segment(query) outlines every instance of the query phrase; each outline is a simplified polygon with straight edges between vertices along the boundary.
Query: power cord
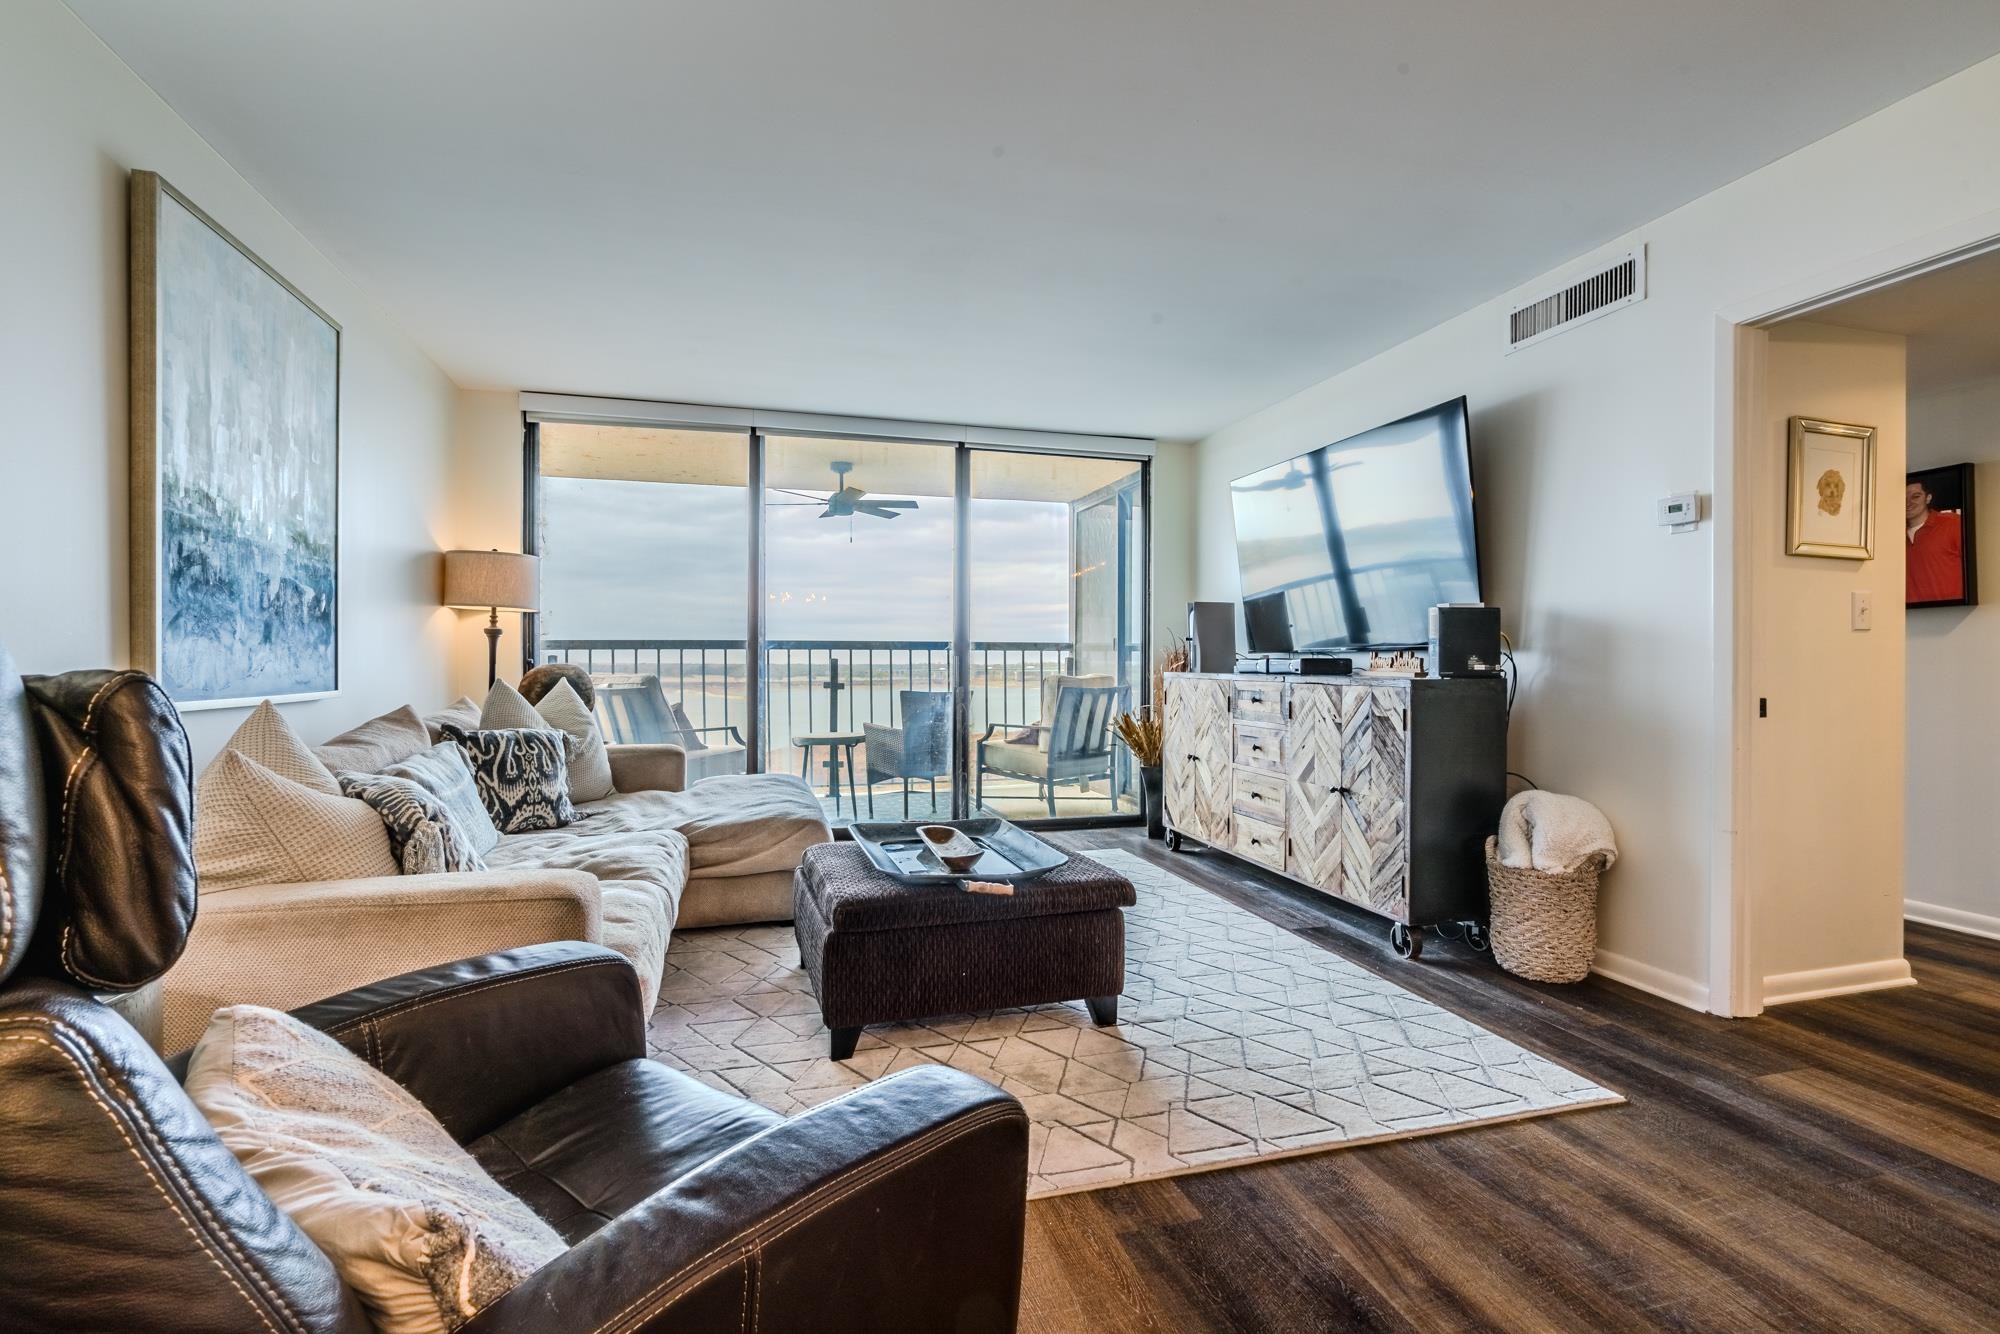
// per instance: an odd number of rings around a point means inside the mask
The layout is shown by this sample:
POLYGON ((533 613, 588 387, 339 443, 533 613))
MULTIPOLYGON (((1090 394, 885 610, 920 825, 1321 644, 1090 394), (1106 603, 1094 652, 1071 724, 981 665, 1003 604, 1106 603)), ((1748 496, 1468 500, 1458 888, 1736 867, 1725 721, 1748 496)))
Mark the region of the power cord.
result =
POLYGON ((1502 661, 1507 683, 1504 711, 1506 721, 1511 723, 1511 714, 1518 691, 1519 671, 1510 639, 1503 630, 1500 635, 1502 661))

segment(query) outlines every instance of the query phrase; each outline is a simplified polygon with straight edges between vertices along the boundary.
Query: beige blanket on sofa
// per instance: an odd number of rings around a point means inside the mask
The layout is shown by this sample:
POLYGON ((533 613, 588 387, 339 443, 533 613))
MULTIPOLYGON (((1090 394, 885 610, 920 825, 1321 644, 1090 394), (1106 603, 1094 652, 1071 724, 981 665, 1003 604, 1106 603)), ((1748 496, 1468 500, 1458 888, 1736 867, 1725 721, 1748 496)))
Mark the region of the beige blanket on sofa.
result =
POLYGON ((676 829, 687 838, 691 873, 707 878, 739 876, 796 869, 806 849, 831 838, 824 812, 812 790, 800 779, 779 775, 719 775, 702 780, 686 791, 621 793, 577 808, 590 816, 579 827, 596 834, 676 829))

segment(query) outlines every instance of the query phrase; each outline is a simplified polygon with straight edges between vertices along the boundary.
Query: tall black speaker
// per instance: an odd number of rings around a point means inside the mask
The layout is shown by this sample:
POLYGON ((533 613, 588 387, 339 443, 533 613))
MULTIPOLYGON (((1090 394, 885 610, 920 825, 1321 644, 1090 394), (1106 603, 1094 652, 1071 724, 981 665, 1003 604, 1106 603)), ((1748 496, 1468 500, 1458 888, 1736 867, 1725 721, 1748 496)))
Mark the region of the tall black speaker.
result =
POLYGON ((1189 607, 1189 634, 1190 670, 1198 672, 1226 673, 1234 671, 1236 663, 1235 604, 1224 602, 1190 602, 1189 607))

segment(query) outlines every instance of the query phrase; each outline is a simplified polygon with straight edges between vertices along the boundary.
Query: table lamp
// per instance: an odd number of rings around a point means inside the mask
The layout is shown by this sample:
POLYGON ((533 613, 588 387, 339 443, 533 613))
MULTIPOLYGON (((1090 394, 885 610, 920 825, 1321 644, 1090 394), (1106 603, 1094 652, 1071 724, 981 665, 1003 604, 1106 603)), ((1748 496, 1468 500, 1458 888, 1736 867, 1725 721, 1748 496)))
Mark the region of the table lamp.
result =
POLYGON ((497 647, 502 632, 497 618, 500 611, 534 612, 538 610, 539 560, 537 556, 493 550, 452 550, 444 553, 444 580, 443 605, 458 610, 488 610, 489 620, 484 632, 488 639, 489 688, 497 677, 497 647))

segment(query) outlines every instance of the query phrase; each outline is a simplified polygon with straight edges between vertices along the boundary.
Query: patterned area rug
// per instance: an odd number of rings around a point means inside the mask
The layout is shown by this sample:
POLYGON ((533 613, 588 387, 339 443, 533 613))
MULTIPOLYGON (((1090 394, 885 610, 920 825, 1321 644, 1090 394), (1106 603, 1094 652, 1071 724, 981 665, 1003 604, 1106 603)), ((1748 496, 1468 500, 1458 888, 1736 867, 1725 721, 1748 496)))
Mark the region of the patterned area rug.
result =
POLYGON ((1077 1003, 954 1016, 866 1030, 853 1059, 835 1063, 789 925, 692 930, 675 933, 649 1038, 656 1059, 788 1116, 891 1071, 936 1061, 971 1071, 1018 1095, 1032 1119, 1029 1198, 1624 1101, 1617 1095, 1127 852, 1089 854, 1134 881, 1139 903, 1127 912, 1127 969, 1119 1025, 1098 1030, 1077 1003))

